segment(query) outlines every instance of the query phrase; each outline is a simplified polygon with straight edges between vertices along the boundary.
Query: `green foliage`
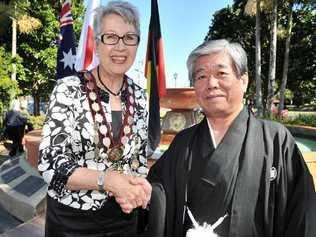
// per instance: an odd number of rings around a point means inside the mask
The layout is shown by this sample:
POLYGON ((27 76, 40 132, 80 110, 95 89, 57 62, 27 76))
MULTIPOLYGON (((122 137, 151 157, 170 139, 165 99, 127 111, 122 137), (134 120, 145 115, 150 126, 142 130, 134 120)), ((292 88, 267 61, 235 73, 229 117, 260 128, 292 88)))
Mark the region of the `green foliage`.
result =
POLYGON ((46 116, 41 115, 39 116, 29 116, 29 121, 33 126, 34 129, 41 129, 43 126, 44 121, 45 117, 46 116))
MULTIPOLYGON (((293 7, 293 22, 292 37, 290 47, 287 89, 293 92, 293 103, 298 106, 315 101, 316 81, 316 66, 315 62, 316 54, 316 15, 315 6, 311 5, 305 1, 300 1, 293 7)), ((234 0, 233 6, 224 8, 215 13, 205 40, 225 38, 235 42, 240 42, 245 49, 248 55, 248 60, 250 84, 250 90, 248 90, 248 96, 253 94, 255 73, 255 16, 252 17, 245 14, 244 10, 247 0, 234 0)), ((267 86, 269 54, 270 45, 269 18, 268 11, 261 12, 261 34, 262 76, 263 98, 264 104, 267 93, 267 86)), ((279 31, 279 36, 277 44, 276 93, 280 90, 278 87, 281 83, 284 57, 285 43, 285 37, 279 31)), ((288 6, 287 1, 280 1, 278 11, 278 29, 284 29, 287 25, 287 18, 288 6)))
MULTIPOLYGON (((18 86, 16 81, 12 81, 11 79, 7 77, 3 77, 0 81, 0 115, 2 119, 4 112, 8 110, 9 107, 11 102, 18 93, 19 91, 18 86)), ((2 120, 1 118, 0 121, 0 127, 2 127, 2 120)))
POLYGON ((11 64, 12 60, 10 55, 6 53, 4 48, 0 46, 0 118, 1 116, 0 123, 0 127, 2 127, 2 121, 3 113, 8 110, 9 107, 11 102, 20 92, 19 88, 18 87, 17 81, 12 81, 10 77, 11 71, 12 69, 11 64))
POLYGON ((267 119, 279 122, 286 125, 298 125, 307 126, 316 127, 316 114, 312 114, 306 115, 298 114, 300 115, 293 117, 295 118, 282 118, 278 117, 266 118, 267 119))
POLYGON ((10 71, 11 63, 10 56, 6 51, 4 47, 0 46, 0 78, 8 77, 9 79, 10 75, 10 71))
MULTIPOLYGON (((40 4, 35 4, 39 1, 34 0, 30 0, 32 6, 29 10, 31 15, 41 20, 43 27, 35 31, 28 35, 21 35, 21 44, 18 51, 20 55, 24 58, 25 73, 25 77, 20 79, 22 80, 21 85, 23 88, 25 94, 31 94, 42 98, 46 100, 50 93, 55 82, 57 48, 55 41, 59 33, 59 25, 58 16, 60 13, 60 7, 53 8, 48 0, 40 4)), ((72 11, 74 20, 76 18, 75 25, 78 36, 81 29, 82 21, 78 15, 83 13, 83 6, 78 2, 73 1, 72 11)))
MULTIPOLYGON (((17 79, 19 87, 22 91, 22 95, 31 95, 35 98, 39 98, 42 101, 47 101, 55 82, 56 64, 57 49, 56 40, 60 31, 59 18, 61 7, 61 1, 51 1, 45 0, 41 1, 37 0, 20 0, 17 8, 23 8, 23 13, 40 20, 41 24, 41 27, 32 31, 27 34, 21 33, 18 29, 17 42, 17 53, 19 56, 15 59, 20 62, 17 66, 17 79)), ((84 11, 83 1, 75 0, 72 3, 72 13, 74 21, 74 31, 78 41, 80 34, 83 18, 83 9, 84 11)), ((0 42, 8 52, 11 48, 11 43, 12 31, 10 24, 6 24, 5 28, 2 28, 2 22, 0 29, 4 30, 4 34, 1 35, 0 42)), ((0 8, 0 18, 1 16, 1 6, 0 8)), ((17 0, 12 0, 13 2, 17 0)))

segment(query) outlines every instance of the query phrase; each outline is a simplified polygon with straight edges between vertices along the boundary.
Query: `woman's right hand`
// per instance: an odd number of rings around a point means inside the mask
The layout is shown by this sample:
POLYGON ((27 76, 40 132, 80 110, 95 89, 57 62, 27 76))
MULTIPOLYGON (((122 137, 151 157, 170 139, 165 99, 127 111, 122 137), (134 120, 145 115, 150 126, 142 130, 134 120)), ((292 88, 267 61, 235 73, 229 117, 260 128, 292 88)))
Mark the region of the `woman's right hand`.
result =
POLYGON ((146 207, 146 206, 150 199, 151 191, 151 186, 146 179, 118 173, 118 172, 111 170, 107 170, 105 177, 105 190, 109 191, 115 198, 117 202, 121 207, 122 211, 126 213, 130 213, 134 208, 141 206, 146 207))

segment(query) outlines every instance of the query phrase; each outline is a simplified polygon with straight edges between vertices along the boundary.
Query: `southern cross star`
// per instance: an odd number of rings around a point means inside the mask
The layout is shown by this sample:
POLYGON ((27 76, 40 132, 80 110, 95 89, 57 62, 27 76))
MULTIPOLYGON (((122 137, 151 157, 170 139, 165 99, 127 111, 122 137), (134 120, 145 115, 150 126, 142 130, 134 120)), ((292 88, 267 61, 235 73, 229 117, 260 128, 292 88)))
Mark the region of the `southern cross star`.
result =
POLYGON ((63 59, 61 60, 60 61, 64 63, 64 70, 68 65, 72 71, 73 67, 74 63, 75 65, 75 55, 72 54, 72 50, 70 49, 68 53, 63 52, 63 59))

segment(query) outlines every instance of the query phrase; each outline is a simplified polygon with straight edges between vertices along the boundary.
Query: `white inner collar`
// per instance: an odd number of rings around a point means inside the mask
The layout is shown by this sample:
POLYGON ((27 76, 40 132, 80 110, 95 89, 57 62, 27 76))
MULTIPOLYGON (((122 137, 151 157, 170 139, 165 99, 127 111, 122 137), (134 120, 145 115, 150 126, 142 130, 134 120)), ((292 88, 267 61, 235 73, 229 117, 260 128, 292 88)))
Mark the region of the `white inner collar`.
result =
POLYGON ((213 144, 215 149, 216 149, 217 145, 215 139, 214 132, 210 123, 208 119, 207 120, 207 121, 210 133, 213 144))

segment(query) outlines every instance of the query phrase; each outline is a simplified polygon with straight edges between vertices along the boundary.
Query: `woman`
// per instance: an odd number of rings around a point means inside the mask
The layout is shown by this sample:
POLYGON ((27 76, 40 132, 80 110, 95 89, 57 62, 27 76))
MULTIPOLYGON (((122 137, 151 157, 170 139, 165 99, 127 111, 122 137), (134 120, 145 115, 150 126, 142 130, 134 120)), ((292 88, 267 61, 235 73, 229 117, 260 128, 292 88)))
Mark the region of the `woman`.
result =
POLYGON ((45 233, 46 237, 81 236, 91 237, 108 236, 136 236, 136 212, 132 210, 140 206, 146 207, 151 195, 151 187, 144 177, 148 171, 145 151, 147 134, 147 119, 146 100, 144 91, 129 79, 125 74, 134 61, 139 41, 139 23, 137 11, 130 3, 119 1, 108 2, 107 7, 99 7, 96 11, 94 30, 96 50, 100 60, 100 64, 90 72, 86 72, 59 80, 51 96, 46 121, 43 128, 43 138, 40 148, 40 156, 38 168, 48 185, 46 224, 45 233))

